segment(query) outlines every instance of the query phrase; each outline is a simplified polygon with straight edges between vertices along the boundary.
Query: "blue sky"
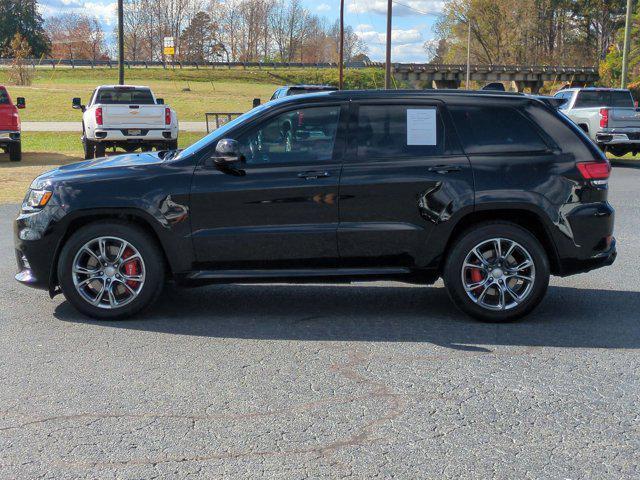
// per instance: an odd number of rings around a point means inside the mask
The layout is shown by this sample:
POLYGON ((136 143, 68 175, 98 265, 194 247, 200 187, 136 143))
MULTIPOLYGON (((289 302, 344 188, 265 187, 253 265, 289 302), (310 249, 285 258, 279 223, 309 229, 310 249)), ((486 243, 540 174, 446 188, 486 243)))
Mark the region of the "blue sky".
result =
MULTIPOLYGON (((423 47, 424 42, 434 39, 433 26, 437 17, 433 15, 441 11, 444 2, 440 0, 398 0, 399 4, 394 2, 393 21, 392 62, 424 62, 428 60, 423 47)), ((345 0, 345 22, 353 27, 369 47, 369 55, 372 60, 384 61, 384 52, 387 0, 345 0)), ((107 35, 111 35, 116 21, 115 8, 116 2, 112 0, 40 0, 40 8, 45 18, 64 12, 82 13, 97 16, 103 25, 107 35)), ((315 14, 326 17, 331 23, 339 17, 339 0, 303 0, 305 7, 315 14)))

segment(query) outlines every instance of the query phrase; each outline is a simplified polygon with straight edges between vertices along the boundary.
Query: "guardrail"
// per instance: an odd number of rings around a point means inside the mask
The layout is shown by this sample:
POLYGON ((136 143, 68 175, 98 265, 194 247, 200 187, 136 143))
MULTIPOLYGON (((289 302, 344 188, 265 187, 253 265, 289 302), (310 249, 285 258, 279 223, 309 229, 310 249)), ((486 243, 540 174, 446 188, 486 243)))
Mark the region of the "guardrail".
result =
MULTIPOLYGON (((169 62, 161 61, 128 61, 124 62, 126 68, 147 68, 151 67, 174 68, 256 68, 260 69, 265 68, 337 68, 337 63, 333 62, 306 63, 300 62, 204 62, 182 61, 169 62)), ((533 72, 556 73, 598 73, 598 68, 591 66, 562 66, 540 65, 470 65, 471 71, 482 72, 486 71, 505 72, 533 72)), ((34 67, 87 67, 91 68, 100 67, 117 68, 117 61, 107 60, 91 60, 47 59, 28 59, 24 61, 34 67)), ((454 72, 466 71, 466 64, 399 63, 393 63, 393 68, 396 72, 413 71, 454 72)), ((362 62, 346 62, 344 67, 357 69, 362 68, 384 68, 384 62, 360 61, 362 62)), ((14 60, 9 58, 0 58, 0 66, 9 66, 14 60)))

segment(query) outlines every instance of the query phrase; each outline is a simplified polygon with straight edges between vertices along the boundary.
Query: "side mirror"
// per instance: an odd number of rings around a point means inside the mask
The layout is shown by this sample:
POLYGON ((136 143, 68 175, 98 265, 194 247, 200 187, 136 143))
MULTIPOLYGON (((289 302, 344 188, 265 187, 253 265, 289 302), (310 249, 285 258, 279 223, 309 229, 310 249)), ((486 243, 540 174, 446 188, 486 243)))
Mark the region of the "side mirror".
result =
POLYGON ((156 98, 156 103, 159 105, 164 105, 164 99, 162 98, 156 98))
POLYGON ((81 102, 81 98, 79 97, 74 97, 72 100, 72 107, 73 109, 77 109, 84 110, 84 107, 81 102))
POLYGON ((233 139, 222 139, 217 142, 215 150, 215 154, 214 159, 215 163, 219 165, 226 165, 240 161, 240 157, 239 146, 237 141, 233 139))
POLYGON ((26 102, 24 97, 17 97, 16 102, 16 106, 18 109, 22 109, 26 108, 26 102))

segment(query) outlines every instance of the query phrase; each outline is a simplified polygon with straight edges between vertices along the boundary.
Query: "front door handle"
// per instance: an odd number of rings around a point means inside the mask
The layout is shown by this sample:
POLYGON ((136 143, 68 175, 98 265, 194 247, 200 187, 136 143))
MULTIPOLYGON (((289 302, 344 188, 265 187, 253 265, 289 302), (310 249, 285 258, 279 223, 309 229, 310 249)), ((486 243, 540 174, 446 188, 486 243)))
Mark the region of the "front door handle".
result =
POLYGON ((462 170, 459 166, 451 165, 437 165, 427 169, 431 172, 435 172, 439 174, 444 174, 452 172, 458 172, 462 170))
POLYGON ((309 179, 315 179, 327 177, 330 177, 331 175, 329 172, 325 171, 309 171, 307 172, 303 172, 296 175, 300 178, 309 179))

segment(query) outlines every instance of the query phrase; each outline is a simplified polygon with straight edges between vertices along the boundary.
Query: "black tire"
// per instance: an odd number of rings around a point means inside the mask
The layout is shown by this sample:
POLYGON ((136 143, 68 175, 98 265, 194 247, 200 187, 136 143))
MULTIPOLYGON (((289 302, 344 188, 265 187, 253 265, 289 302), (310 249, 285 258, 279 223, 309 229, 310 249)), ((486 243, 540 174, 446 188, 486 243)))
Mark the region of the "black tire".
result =
POLYGON ((10 143, 8 148, 8 152, 10 161, 12 161, 17 162, 22 160, 21 144, 20 142, 16 142, 14 143, 10 143))
POLYGON ((106 149, 105 145, 99 142, 95 142, 95 158, 100 158, 105 156, 106 154, 106 149))
POLYGON ((84 157, 85 160, 93 159, 95 156, 95 143, 83 137, 82 141, 83 145, 83 149, 84 157))
POLYGON ((155 302, 161 294, 165 281, 164 259, 157 242, 145 231, 133 225, 118 221, 110 221, 90 224, 76 231, 67 241, 62 248, 57 267, 58 280, 65 298, 79 311, 83 314, 96 319, 105 320, 119 320, 129 318, 155 302), (135 247, 144 261, 145 275, 144 283, 137 296, 129 303, 121 307, 103 308, 90 304, 78 291, 74 285, 72 273, 73 262, 77 254, 87 242, 100 237, 116 237, 124 240, 135 247))
MULTIPOLYGON (((486 322, 506 322, 516 320, 530 313, 542 300, 548 287, 550 273, 549 260, 543 247, 533 234, 518 225, 508 222, 497 221, 479 224, 467 230, 459 236, 450 250, 444 267, 443 278, 449 294, 454 304, 464 312, 478 320, 486 322), (535 273, 530 289, 519 304, 512 295, 506 294, 504 304, 510 296, 510 303, 518 303, 513 308, 500 310, 491 310, 472 300, 471 296, 476 297, 476 289, 468 294, 463 283, 463 265, 467 256, 475 247, 484 242, 496 238, 506 239, 505 243, 514 242, 525 249, 532 259, 535 273)), ((502 268, 498 274, 502 277, 502 268)), ((497 290, 490 290, 498 295, 497 290)))

